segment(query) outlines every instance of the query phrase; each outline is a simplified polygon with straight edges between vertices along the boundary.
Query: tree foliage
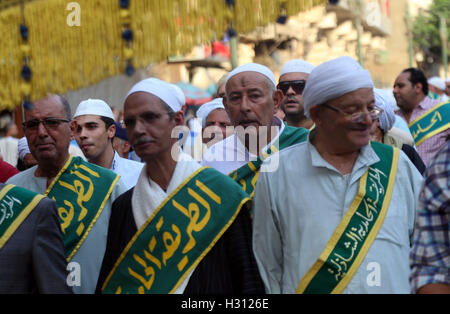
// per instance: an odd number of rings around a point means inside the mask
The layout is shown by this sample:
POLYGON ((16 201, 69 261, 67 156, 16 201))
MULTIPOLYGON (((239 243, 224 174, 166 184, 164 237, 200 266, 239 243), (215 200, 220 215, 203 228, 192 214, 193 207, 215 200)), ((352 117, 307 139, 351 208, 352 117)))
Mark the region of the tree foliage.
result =
POLYGON ((413 39, 414 49, 423 53, 425 58, 421 66, 426 70, 432 70, 437 65, 442 64, 442 43, 440 35, 440 15, 446 19, 447 25, 447 34, 450 34, 450 0, 433 0, 433 1, 429 8, 420 14, 414 19, 413 28, 413 39))

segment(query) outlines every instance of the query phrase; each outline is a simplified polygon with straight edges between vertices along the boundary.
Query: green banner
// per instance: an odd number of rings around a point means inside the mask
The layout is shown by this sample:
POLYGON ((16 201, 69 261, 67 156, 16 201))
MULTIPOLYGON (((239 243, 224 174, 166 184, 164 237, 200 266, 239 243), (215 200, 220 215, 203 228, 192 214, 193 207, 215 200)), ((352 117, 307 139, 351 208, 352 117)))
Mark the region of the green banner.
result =
POLYGON ((249 200, 247 196, 238 185, 229 178, 210 168, 203 167, 196 171, 179 186, 155 211, 138 231, 124 250, 107 278, 102 288, 102 293, 162 294, 171 293, 176 290, 190 272, 209 251, 234 220, 244 203, 249 200))
POLYGON ((14 233, 20 225, 26 218, 40 201, 44 196, 20 187, 8 184, 3 187, 0 192, 0 250, 14 233))
POLYGON ((448 129, 450 126, 450 102, 445 102, 435 106, 424 114, 419 117, 413 121, 409 124, 409 128, 414 139, 416 145, 418 146, 424 141, 429 138, 448 129))
POLYGON ((370 142, 381 161, 369 167, 368 171, 361 177, 358 192, 351 206, 334 232, 330 240, 318 259, 301 280, 295 293, 316 294, 341 293, 353 277, 376 237, 382 225, 388 209, 394 186, 399 154, 399 149, 376 142, 370 142))
POLYGON ((57 202, 59 221, 61 225, 67 260, 70 261, 84 241, 90 231, 101 213, 105 204, 120 176, 111 171, 96 165, 86 162, 80 157, 73 157, 71 156, 47 190, 45 195, 57 202))
POLYGON ((306 141, 309 133, 309 131, 303 128, 290 127, 286 125, 283 131, 278 138, 263 155, 261 159, 260 155, 255 161, 251 161, 245 165, 234 171, 229 174, 230 177, 237 182, 250 197, 253 199, 256 182, 259 175, 260 168, 264 160, 268 158, 270 155, 290 146, 306 141))

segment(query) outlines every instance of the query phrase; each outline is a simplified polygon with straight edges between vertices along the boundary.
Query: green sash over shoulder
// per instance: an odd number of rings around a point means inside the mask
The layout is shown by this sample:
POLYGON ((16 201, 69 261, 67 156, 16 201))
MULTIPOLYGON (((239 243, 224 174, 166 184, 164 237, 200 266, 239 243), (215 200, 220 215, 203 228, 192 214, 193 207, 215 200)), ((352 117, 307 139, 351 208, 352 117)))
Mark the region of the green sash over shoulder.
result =
POLYGON ((9 184, 3 187, 0 191, 0 251, 10 238, 21 224, 28 216, 44 196, 20 187, 9 184))
POLYGON ((341 293, 346 287, 353 277, 367 253, 383 223, 389 206, 394 186, 399 155, 399 149, 376 142, 370 142, 381 161, 369 167, 368 171, 361 177, 358 192, 351 206, 336 229, 319 258, 301 280, 295 293, 307 293, 318 294, 341 293))
POLYGON ((416 145, 419 146, 422 142, 431 137, 446 130, 450 127, 450 102, 445 102, 435 106, 431 109, 413 121, 409 124, 409 128, 414 139, 416 145))
POLYGON ((263 159, 259 155, 256 161, 251 161, 228 175, 237 182, 250 197, 253 199, 256 182, 259 175, 260 168, 264 160, 274 153, 293 145, 306 141, 309 133, 308 129, 288 126, 286 125, 283 131, 275 143, 271 145, 267 151, 263 153, 263 159))
POLYGON ((169 196, 165 199, 133 237, 122 253, 106 280, 102 288, 102 293, 119 293, 146 294, 153 293, 164 294, 174 292, 192 270, 209 251, 232 223, 243 205, 249 198, 236 183, 227 177, 210 168, 202 167, 189 177, 169 196))
POLYGON ((73 157, 71 156, 47 190, 45 195, 57 202, 59 220, 62 231, 67 260, 70 261, 84 241, 101 213, 119 177, 120 176, 111 171, 96 165, 86 162, 80 157, 73 157))

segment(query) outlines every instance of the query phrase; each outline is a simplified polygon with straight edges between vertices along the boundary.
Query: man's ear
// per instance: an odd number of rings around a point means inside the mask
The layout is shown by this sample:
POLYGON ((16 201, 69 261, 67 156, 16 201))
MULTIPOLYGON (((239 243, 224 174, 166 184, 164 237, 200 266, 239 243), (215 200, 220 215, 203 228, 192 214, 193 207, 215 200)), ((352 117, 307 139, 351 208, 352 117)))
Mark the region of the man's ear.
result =
POLYGON ((115 124, 113 124, 108 128, 107 132, 108 134, 108 138, 110 141, 113 137, 114 138, 116 132, 116 128, 115 124))
POLYGON ((71 120, 69 124, 71 132, 70 133, 72 138, 75 137, 76 130, 77 128, 77 124, 76 120, 71 120))
POLYGON ((180 111, 175 112, 173 118, 177 126, 178 125, 184 125, 184 113, 182 110, 180 111))
POLYGON ((229 111, 228 110, 227 101, 227 97, 223 97, 222 100, 223 106, 224 104, 225 110, 229 111))
POLYGON ((414 91, 417 93, 415 94, 419 94, 423 92, 423 87, 422 83, 419 82, 414 85, 414 91))
MULTIPOLYGON (((320 105, 315 105, 311 107, 309 111, 311 120, 317 125, 319 125, 321 121, 320 117, 321 107, 320 105)), ((306 112, 306 109, 305 110, 306 112)))
POLYGON ((281 90, 277 89, 276 89, 273 94, 274 110, 274 114, 280 109, 281 103, 283 99, 283 94, 281 90))

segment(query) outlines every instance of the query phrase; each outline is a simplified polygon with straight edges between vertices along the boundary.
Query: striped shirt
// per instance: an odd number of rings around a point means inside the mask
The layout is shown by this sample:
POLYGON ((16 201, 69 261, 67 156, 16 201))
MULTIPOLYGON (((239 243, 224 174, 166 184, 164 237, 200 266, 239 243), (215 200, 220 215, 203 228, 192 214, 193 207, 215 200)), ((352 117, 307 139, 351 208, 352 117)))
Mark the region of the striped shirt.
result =
POLYGON ((427 284, 436 283, 445 283, 450 285, 450 140, 435 157, 428 168, 425 173, 425 181, 419 197, 418 215, 410 258, 412 272, 410 278, 413 292, 417 292, 419 288, 427 284))
MULTIPOLYGON (((435 135, 424 141, 418 146, 417 145, 417 150, 425 165, 428 165, 431 160, 445 143, 447 135, 450 134, 450 129, 447 130, 435 135)), ((407 121, 404 114, 402 109, 398 110, 396 113, 400 116, 405 119, 408 124, 409 124, 432 108, 439 103, 439 100, 434 100, 426 96, 419 104, 416 108, 413 109, 410 119, 410 121, 407 121)))

